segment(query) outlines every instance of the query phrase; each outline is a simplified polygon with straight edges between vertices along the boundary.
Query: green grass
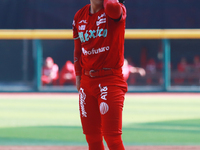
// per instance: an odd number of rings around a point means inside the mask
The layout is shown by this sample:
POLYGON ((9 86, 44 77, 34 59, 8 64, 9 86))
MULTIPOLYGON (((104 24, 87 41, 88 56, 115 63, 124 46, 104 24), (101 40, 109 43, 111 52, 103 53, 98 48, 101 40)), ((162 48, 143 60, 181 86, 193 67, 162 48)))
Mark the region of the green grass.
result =
MULTIPOLYGON (((32 97, 0 98, 0 145, 86 145, 85 139, 82 131, 79 117, 78 102, 78 96, 65 96, 58 97, 53 96, 41 97, 32 97)), ((179 97, 175 96, 175 97, 163 95, 164 96, 126 96, 123 115, 123 140, 126 145, 200 145, 200 98, 196 97, 179 97)))

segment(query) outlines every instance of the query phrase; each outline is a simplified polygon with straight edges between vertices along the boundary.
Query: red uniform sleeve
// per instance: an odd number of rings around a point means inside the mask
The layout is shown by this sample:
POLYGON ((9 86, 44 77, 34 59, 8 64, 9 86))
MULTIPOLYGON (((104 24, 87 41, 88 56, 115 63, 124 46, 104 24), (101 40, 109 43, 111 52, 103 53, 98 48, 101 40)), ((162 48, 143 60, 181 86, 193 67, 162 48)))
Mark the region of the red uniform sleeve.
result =
POLYGON ((125 14, 127 13, 122 9, 124 9, 122 5, 124 4, 121 4, 117 1, 119 0, 104 0, 104 8, 106 13, 110 18, 115 19, 119 19, 123 18, 125 12, 125 14))
POLYGON ((74 40, 74 64, 75 72, 76 76, 81 76, 82 72, 82 68, 80 64, 81 58, 81 52, 82 54, 81 47, 81 43, 79 39, 75 39, 77 40, 74 40))
POLYGON ((76 15, 75 15, 73 23, 73 30, 74 46, 74 67, 76 76, 80 76, 82 73, 82 69, 80 63, 82 50, 81 52, 81 42, 79 38, 78 32, 76 26, 76 15))

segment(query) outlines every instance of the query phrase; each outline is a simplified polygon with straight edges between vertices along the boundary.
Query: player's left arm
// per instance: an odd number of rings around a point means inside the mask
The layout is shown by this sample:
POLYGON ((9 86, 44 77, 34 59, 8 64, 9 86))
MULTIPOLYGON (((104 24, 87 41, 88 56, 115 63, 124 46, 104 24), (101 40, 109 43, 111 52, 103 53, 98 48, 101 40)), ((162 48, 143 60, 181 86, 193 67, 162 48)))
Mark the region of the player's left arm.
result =
POLYGON ((125 13, 122 6, 124 4, 120 4, 118 0, 104 0, 104 8, 107 15, 111 18, 116 20, 120 20, 124 14, 122 13, 125 13))
POLYGON ((74 65, 76 77, 76 85, 78 92, 80 88, 80 83, 81 79, 82 69, 80 63, 82 50, 81 52, 81 44, 80 39, 75 39, 74 42, 74 65))
POLYGON ((74 18, 73 25, 73 30, 74 46, 74 67, 76 78, 76 85, 78 92, 80 88, 80 82, 82 73, 82 69, 81 64, 80 65, 82 51, 80 37, 79 39, 78 31, 76 25, 76 21, 74 21, 78 18, 78 14, 77 12, 74 18))

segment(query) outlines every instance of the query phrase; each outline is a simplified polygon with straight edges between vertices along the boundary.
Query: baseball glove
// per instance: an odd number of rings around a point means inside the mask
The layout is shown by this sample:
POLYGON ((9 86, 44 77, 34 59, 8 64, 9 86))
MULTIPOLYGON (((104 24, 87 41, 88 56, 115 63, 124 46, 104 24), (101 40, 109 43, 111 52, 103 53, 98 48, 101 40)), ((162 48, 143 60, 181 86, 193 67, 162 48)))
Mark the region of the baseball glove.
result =
POLYGON ((119 2, 124 4, 125 2, 125 0, 119 0, 119 2))

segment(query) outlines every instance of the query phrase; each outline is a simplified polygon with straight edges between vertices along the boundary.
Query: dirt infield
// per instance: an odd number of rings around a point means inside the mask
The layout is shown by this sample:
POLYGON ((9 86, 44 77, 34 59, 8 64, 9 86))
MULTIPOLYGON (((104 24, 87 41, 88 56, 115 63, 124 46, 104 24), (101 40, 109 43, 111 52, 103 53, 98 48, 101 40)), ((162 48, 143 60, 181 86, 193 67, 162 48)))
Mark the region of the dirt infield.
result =
MULTIPOLYGON (((0 150, 87 150, 87 147, 85 146, 0 146, 0 150)), ((126 150, 200 150, 200 146, 126 146, 126 150)), ((106 150, 108 150, 107 147, 106 150)))

